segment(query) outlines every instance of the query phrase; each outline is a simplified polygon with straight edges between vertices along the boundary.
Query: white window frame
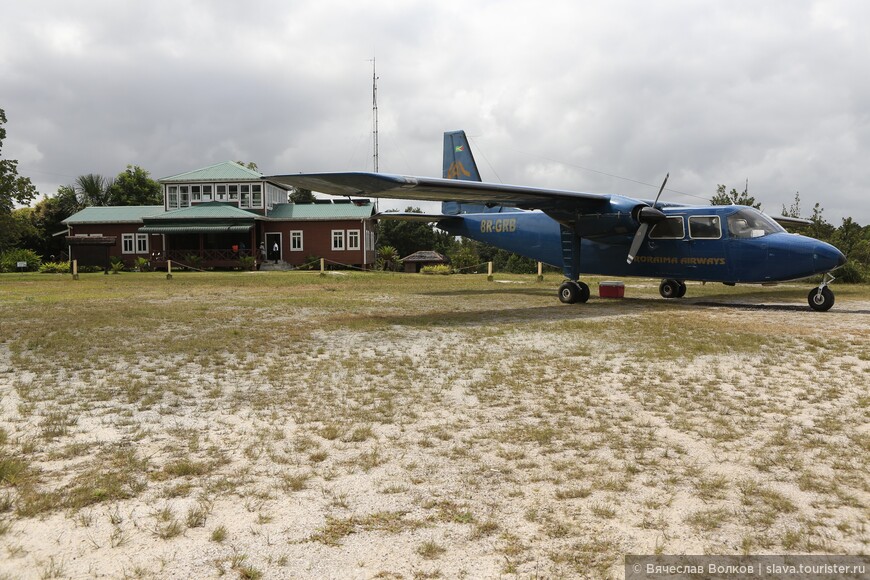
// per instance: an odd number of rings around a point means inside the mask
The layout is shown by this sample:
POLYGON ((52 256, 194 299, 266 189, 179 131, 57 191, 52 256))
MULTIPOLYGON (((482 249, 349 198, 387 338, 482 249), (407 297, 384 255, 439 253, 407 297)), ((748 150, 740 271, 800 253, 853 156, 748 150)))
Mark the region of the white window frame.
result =
POLYGON ((179 207, 182 208, 190 207, 190 189, 188 185, 179 185, 179 207))
POLYGON ((262 184, 256 183, 251 185, 251 208, 263 208, 263 195, 262 184))
POLYGON ((202 187, 199 185, 191 185, 190 188, 191 198, 191 202, 201 202, 201 195, 202 187))
POLYGON ((212 201, 212 193, 213 189, 211 184, 204 184, 201 186, 202 190, 202 202, 208 202, 212 201))
POLYGON ((290 248, 291 252, 299 252, 304 251, 304 234, 303 230, 290 230, 290 248))
POLYGON ((122 254, 134 254, 135 252, 136 243, 135 238, 137 234, 129 233, 122 234, 121 248, 122 254))
POLYGON ((717 240, 722 238, 722 221, 719 215, 693 215, 688 217, 688 225, 689 237, 690 239, 709 240, 717 240), (693 220, 697 220, 704 218, 714 220, 718 229, 718 236, 714 237, 706 236, 695 236, 692 232, 692 224, 693 220))
POLYGON ((148 234, 144 233, 136 233, 135 236, 135 246, 137 254, 149 254, 149 238, 148 234))
POLYGON ((253 207, 251 203, 251 189, 250 184, 240 184, 239 187, 240 199, 239 208, 249 208, 253 207))
POLYGON ((332 251, 345 251, 345 230, 331 230, 331 245, 332 251))
POLYGON ((358 251, 361 249, 360 242, 360 230, 347 230, 346 234, 347 240, 347 251, 358 251))
POLYGON ((215 201, 225 202, 228 198, 227 185, 225 184, 215 184, 215 201))
POLYGON ((230 202, 234 202, 238 203, 239 199, 239 188, 238 184, 228 184, 227 188, 228 198, 230 202))
POLYGON ((168 185, 167 188, 167 209, 178 209, 178 187, 174 185, 168 185))

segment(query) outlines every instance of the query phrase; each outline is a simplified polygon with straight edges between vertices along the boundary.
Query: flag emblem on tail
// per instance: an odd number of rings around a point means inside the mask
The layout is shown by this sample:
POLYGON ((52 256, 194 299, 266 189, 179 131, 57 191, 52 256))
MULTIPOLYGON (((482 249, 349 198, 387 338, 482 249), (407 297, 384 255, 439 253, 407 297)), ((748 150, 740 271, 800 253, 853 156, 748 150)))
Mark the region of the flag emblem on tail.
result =
POLYGON ((457 147, 456 145, 454 152, 458 153, 464 151, 464 146, 462 145, 458 145, 457 147))

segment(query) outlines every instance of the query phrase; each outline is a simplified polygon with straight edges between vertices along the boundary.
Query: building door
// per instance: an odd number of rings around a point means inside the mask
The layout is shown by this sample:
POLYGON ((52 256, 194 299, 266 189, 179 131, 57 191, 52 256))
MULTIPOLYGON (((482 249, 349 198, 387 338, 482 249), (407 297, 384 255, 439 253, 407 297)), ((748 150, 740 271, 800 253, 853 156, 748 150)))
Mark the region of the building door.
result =
POLYGON ((282 235, 279 231, 278 233, 266 233, 265 235, 267 259, 271 261, 277 261, 282 259, 282 235))

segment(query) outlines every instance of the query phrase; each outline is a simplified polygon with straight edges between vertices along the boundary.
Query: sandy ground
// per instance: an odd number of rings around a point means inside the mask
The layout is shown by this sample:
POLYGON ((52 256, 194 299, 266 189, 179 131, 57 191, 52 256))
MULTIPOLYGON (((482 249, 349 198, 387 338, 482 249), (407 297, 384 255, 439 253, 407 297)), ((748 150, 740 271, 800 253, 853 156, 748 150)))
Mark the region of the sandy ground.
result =
MULTIPOLYGON (((213 353, 166 359, 130 344, 134 356, 83 368, 39 360, 38 349, 13 355, 9 341, 0 344, 0 407, 8 478, 0 488, 0 578, 388 578, 621 577, 624 554, 868 553, 870 502, 870 303, 845 301, 828 314, 690 306, 649 314, 627 302, 556 320, 514 313, 469 323, 407 324, 400 317, 382 324, 323 328, 285 341, 266 336, 253 351, 213 353), (28 457, 26 472, 10 475, 9 460, 28 457), (34 363, 22 371, 17 355, 34 363)), ((287 329, 311 324, 317 309, 286 314, 287 329)))

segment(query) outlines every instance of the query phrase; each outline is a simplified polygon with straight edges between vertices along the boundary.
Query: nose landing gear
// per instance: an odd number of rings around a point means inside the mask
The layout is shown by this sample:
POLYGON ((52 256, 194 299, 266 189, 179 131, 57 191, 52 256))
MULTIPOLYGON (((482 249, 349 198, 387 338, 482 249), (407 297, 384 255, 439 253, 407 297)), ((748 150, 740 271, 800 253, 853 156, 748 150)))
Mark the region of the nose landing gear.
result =
POLYGON ((811 308, 816 311, 823 312, 829 310, 833 305, 835 300, 834 293, 827 287, 836 278, 829 273, 827 273, 818 287, 810 291, 808 295, 808 303, 811 308))

